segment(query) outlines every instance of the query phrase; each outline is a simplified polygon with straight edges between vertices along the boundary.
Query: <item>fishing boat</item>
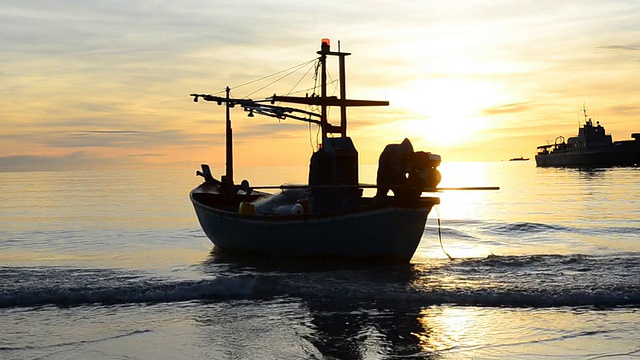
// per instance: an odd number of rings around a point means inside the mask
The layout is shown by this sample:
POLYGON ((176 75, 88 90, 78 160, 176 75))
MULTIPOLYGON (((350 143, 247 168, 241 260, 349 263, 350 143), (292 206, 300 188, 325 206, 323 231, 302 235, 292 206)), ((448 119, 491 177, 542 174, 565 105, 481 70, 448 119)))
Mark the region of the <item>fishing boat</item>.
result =
POLYGON ((438 196, 422 196, 422 192, 434 192, 440 180, 440 156, 429 152, 415 151, 407 138, 399 144, 387 145, 381 155, 376 185, 359 184, 358 153, 352 140, 347 134, 347 108, 357 106, 387 106, 389 101, 353 100, 346 97, 345 74, 345 58, 350 53, 331 50, 329 39, 323 39, 317 57, 319 73, 319 93, 302 97, 274 95, 264 100, 256 100, 231 98, 229 86, 224 97, 207 94, 191 94, 194 101, 203 100, 226 105, 226 174, 217 179, 213 177, 209 166, 204 164, 198 173, 205 181, 190 192, 190 197, 202 229, 217 249, 278 255, 372 259, 396 262, 408 262, 414 254, 421 239, 427 218, 433 206, 441 202, 438 196), (246 179, 237 184, 233 177, 233 147, 230 110, 238 105, 251 116, 258 114, 284 119, 293 119, 319 125, 322 134, 321 141, 310 160, 308 185, 252 186, 246 179), (327 60, 329 56, 337 57, 339 69, 339 97, 327 95, 327 60), (328 117, 328 107, 338 107, 340 111, 339 124, 330 124, 328 117), (282 102, 318 108, 319 112, 278 105, 282 102), (363 196, 363 189, 376 189, 376 196, 363 196), (270 188, 280 192, 275 194, 269 193, 270 188))
POLYGON ((583 112, 585 120, 584 124, 579 130, 578 135, 567 140, 562 136, 556 137, 553 144, 548 144, 537 147, 537 153, 535 157, 537 167, 601 167, 624 166, 636 166, 640 164, 640 133, 631 134, 633 140, 613 141, 612 136, 606 133, 605 129, 598 120, 594 126, 594 119, 587 116, 587 109, 583 106, 583 112))

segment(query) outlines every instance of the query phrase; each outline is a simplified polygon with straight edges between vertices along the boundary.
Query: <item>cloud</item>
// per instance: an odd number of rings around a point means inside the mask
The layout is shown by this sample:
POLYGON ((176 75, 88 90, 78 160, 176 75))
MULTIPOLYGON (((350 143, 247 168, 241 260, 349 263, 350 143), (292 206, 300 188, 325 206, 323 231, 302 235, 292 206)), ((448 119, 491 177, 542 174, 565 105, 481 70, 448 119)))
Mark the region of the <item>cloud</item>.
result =
POLYGON ((609 45, 607 46, 603 46, 599 48, 614 50, 634 51, 640 51, 640 45, 609 45))
POLYGON ((26 171, 41 171, 64 170, 77 170, 87 168, 95 168, 112 167, 116 165, 121 167, 133 164, 120 159, 98 158, 91 154, 80 152, 76 152, 66 155, 58 156, 30 155, 4 156, 0 157, 0 171, 9 171, 13 172, 26 171))
POLYGON ((160 147, 167 144, 178 145, 185 145, 197 142, 201 145, 205 140, 198 140, 198 136, 194 137, 180 130, 144 131, 122 130, 88 130, 76 131, 44 129, 42 130, 32 130, 15 134, 0 136, 1 139, 11 140, 33 145, 37 144, 45 147, 66 149, 71 148, 96 148, 127 147, 137 149, 143 149, 151 147, 160 147))
POLYGON ((130 157, 150 157, 148 158, 155 157, 165 157, 168 155, 164 154, 149 153, 145 154, 137 154, 127 155, 130 157))
POLYGON ((613 113, 620 114, 624 114, 632 116, 638 116, 636 115, 640 113, 640 106, 636 105, 626 105, 622 106, 612 106, 609 108, 613 113))
MULTIPOLYGON (((440 107, 442 119, 452 118, 452 110, 472 104, 478 115, 489 118, 497 132, 519 122, 574 122, 573 110, 586 100, 594 108, 611 109, 627 124, 635 124, 633 108, 638 101, 638 43, 633 40, 640 29, 637 19, 640 3, 625 1, 558 1, 546 0, 461 2, 356 0, 347 2, 331 0, 321 2, 240 0, 227 3, 172 1, 69 1, 5 0, 0 5, 0 139, 10 145, 1 146, 7 163, 23 161, 37 164, 77 160, 83 166, 89 150, 99 148, 124 158, 153 160, 167 149, 219 146, 224 143, 224 110, 201 109, 188 100, 190 92, 217 92, 229 84, 236 96, 246 96, 261 87, 235 88, 239 85, 314 58, 321 37, 331 37, 333 48, 354 53, 347 58, 347 91, 350 98, 391 99, 390 109, 350 109, 350 130, 372 135, 370 142, 388 143, 383 137, 403 136, 366 130, 391 121, 398 130, 406 119, 423 119, 422 111, 440 107), (37 151, 68 152, 68 157, 50 159, 33 155, 37 151), (398 98, 406 98, 411 107, 402 110, 398 98), (437 84, 455 83, 457 87, 446 89, 437 84)), ((269 119, 247 121, 234 113, 234 132, 236 141, 263 149, 265 143, 308 135, 306 125, 288 121, 277 125, 269 119)), ((291 90, 302 74, 297 74, 250 96, 258 98, 291 90)))
POLYGON ((484 116, 489 116, 509 114, 515 114, 530 111, 535 108, 534 104, 527 102, 522 102, 524 103, 519 103, 505 104, 493 107, 483 109, 482 112, 484 116))

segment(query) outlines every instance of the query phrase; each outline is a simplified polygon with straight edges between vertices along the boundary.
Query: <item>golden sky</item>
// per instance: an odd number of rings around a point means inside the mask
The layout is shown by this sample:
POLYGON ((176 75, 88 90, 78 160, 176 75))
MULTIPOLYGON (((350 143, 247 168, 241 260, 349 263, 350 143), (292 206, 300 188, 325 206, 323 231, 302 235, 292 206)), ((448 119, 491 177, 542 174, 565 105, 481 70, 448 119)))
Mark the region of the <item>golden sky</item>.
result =
MULTIPOLYGON (((640 2, 608 0, 580 1, 362 1, 326 0, 321 2, 299 1, 54 1, 4 0, 0 5, 0 171, 150 166, 196 166, 206 162, 218 167, 224 164, 224 108, 208 102, 193 103, 189 93, 216 93, 231 85, 233 97, 250 96, 255 99, 289 92, 297 77, 252 94, 256 88, 236 86, 314 59, 322 37, 332 38, 332 51, 340 40, 342 50, 353 54, 347 58, 347 92, 349 98, 391 101, 389 107, 350 109, 350 133, 359 151, 361 164, 373 164, 386 144, 411 139, 415 149, 440 153, 445 161, 498 161, 517 156, 533 157, 536 148, 559 135, 573 136, 583 119, 580 109, 585 103, 591 117, 600 121, 615 140, 629 139, 632 132, 640 132, 640 2)), ((261 117, 247 118, 241 109, 234 109, 235 161, 238 166, 271 165, 307 165, 317 132, 303 123, 261 117)), ((313 83, 299 84, 300 89, 309 88, 313 83)))

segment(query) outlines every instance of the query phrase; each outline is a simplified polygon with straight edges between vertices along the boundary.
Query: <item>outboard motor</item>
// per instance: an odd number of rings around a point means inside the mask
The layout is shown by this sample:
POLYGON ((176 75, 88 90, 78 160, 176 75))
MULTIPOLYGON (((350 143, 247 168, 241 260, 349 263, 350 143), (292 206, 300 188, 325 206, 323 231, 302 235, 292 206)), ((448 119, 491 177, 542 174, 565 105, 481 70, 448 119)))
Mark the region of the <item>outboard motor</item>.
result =
POLYGON ((437 187, 441 180, 441 175, 437 168, 441 162, 441 158, 439 155, 428 152, 418 151, 413 154, 413 160, 410 167, 407 181, 410 188, 423 189, 429 189, 437 187))
POLYGON ((377 186, 378 190, 375 197, 379 198, 386 197, 389 190, 392 191, 395 197, 403 201, 413 201, 419 198, 424 189, 435 188, 439 183, 441 179, 441 175, 437 168, 441 162, 440 156, 429 152, 414 152, 412 144, 408 139, 404 139, 401 144, 391 144, 387 145, 381 154, 379 160, 379 165, 377 175, 377 186))

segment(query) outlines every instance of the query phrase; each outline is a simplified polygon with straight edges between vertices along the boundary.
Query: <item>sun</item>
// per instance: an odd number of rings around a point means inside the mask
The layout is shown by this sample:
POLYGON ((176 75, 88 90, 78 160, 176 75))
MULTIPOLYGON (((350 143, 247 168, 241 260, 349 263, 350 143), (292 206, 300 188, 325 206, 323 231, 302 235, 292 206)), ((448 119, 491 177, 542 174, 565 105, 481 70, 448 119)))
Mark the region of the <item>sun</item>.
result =
POLYGON ((482 109, 491 106, 499 101, 498 91, 494 85, 488 82, 460 79, 442 78, 420 82, 415 82, 408 87, 392 101, 408 118, 402 121, 402 131, 414 134, 414 138, 418 138, 427 143, 440 147, 454 147, 458 144, 472 140, 488 127, 488 121, 482 115, 482 109))

